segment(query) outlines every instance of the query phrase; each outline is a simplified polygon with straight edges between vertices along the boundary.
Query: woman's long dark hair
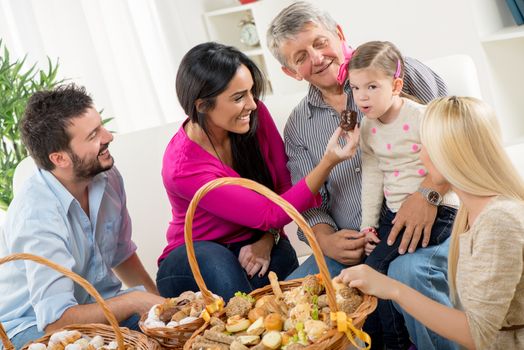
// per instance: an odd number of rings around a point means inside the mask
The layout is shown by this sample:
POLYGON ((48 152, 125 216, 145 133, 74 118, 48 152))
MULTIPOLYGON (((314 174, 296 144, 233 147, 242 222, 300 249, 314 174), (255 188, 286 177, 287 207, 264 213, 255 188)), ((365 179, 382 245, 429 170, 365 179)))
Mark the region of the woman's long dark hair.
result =
MULTIPOLYGON (((185 54, 179 67, 176 79, 176 89, 179 102, 191 121, 199 125, 207 135, 213 147, 213 143, 210 137, 207 122, 206 113, 199 112, 196 107, 196 101, 199 99, 203 101, 203 111, 209 111, 215 107, 216 97, 225 90, 241 65, 246 66, 251 73, 254 82, 252 93, 256 102, 263 95, 265 84, 263 75, 254 62, 241 52, 233 47, 211 42, 196 45, 185 54)), ((274 185, 266 163, 261 153, 256 133, 258 125, 258 110, 251 112, 250 121, 250 130, 245 134, 238 134, 229 132, 233 161, 233 169, 242 177, 256 181, 274 190, 274 185)))

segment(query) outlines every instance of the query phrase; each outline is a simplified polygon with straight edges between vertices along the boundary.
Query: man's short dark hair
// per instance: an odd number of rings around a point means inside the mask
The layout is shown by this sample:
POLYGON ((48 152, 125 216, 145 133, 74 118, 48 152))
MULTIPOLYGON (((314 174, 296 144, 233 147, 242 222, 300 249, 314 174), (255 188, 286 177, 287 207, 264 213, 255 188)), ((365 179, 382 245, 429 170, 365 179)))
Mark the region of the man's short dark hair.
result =
POLYGON ((68 84, 59 86, 53 90, 37 92, 30 97, 22 120, 20 126, 22 141, 35 161, 38 167, 49 171, 54 169, 54 164, 50 161, 49 156, 51 153, 70 149, 71 136, 67 133, 67 129, 73 118, 80 116, 93 106, 92 98, 87 94, 85 88, 77 86, 74 84, 68 84))

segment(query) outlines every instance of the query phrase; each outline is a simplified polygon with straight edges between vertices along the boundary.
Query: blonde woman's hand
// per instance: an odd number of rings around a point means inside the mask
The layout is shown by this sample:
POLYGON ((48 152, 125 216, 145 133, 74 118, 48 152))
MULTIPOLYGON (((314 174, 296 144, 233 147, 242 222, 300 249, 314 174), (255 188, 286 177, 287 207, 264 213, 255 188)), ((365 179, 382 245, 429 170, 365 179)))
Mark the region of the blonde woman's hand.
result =
POLYGON ((324 156, 331 164, 337 164, 342 161, 348 159, 352 158, 356 153, 359 145, 360 131, 358 124, 353 131, 343 131, 342 128, 338 127, 333 134, 329 140, 325 151, 324 156), (343 147, 340 143, 340 137, 345 141, 345 145, 343 147))
POLYGON ((366 294, 373 295, 382 299, 394 299, 396 294, 398 294, 398 282, 375 270, 367 265, 362 264, 344 269, 336 278, 335 281, 347 284, 351 287, 357 288, 366 294))

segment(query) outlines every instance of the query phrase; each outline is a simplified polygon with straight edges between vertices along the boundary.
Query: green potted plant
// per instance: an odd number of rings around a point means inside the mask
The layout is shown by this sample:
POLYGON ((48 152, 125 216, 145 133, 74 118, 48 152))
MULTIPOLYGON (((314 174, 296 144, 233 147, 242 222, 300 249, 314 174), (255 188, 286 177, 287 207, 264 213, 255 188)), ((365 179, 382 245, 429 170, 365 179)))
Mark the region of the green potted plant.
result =
POLYGON ((0 208, 5 211, 13 198, 12 183, 15 167, 27 156, 27 151, 22 143, 18 126, 28 100, 31 95, 37 91, 51 89, 63 81, 57 80, 58 62, 54 63, 48 58, 48 65, 46 70, 37 68, 36 64, 26 69, 26 57, 12 61, 8 50, 4 44, 2 49, 2 40, 0 40, 0 208))

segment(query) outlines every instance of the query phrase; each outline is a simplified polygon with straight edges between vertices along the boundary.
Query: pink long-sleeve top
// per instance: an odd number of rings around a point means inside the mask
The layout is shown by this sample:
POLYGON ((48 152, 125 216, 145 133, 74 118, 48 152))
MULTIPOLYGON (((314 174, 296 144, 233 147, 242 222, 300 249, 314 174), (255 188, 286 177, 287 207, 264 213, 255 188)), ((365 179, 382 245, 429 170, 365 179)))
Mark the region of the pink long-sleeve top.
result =
MULTIPOLYGON (((213 190, 206 194, 199 203, 193 219, 193 241, 206 240, 227 244, 246 240, 252 237, 254 229, 263 231, 273 228, 280 228, 291 221, 288 215, 278 206, 262 195, 239 186, 227 185, 213 190)), ((158 261, 166 257, 175 248, 184 244, 184 224, 186 212, 191 200, 198 189, 211 180, 226 177, 241 177, 236 171, 223 163, 189 138, 184 129, 186 121, 170 141, 164 154, 162 174, 163 180, 172 208, 172 220, 167 231, 167 239, 168 243, 158 261)), ((287 162, 283 141, 269 112, 262 102, 258 102, 258 124, 257 135, 261 151, 273 180, 275 191, 288 201, 300 212, 320 204, 321 200, 320 195, 313 195, 303 179, 295 185, 291 186, 290 176, 286 166, 287 162)))

